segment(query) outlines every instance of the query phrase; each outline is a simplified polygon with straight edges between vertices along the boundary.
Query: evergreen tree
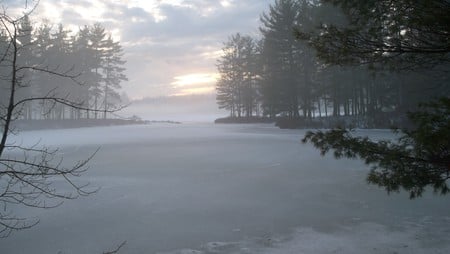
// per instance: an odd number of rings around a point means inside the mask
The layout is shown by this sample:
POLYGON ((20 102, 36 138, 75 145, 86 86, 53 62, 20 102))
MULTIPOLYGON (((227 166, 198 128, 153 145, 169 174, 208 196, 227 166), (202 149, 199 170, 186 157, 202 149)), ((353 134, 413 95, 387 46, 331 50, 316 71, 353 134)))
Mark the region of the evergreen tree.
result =
MULTIPOLYGON (((354 0, 332 0, 323 2, 331 2, 341 7, 349 22, 347 28, 325 23, 315 35, 299 32, 299 38, 310 39, 311 44, 317 49, 319 57, 328 64, 347 65, 357 65, 369 63, 378 70, 383 69, 396 70, 416 78, 421 74, 412 74, 407 70, 413 70, 428 74, 430 70, 443 70, 448 67, 450 56, 450 40, 449 19, 450 3, 445 0, 358 1, 354 0)), ((450 105, 448 89, 437 89, 443 97, 436 101, 425 104, 418 112, 408 114, 412 128, 402 130, 398 142, 386 141, 373 142, 367 138, 353 137, 347 130, 337 129, 326 132, 308 132, 302 142, 312 142, 323 154, 333 150, 336 157, 360 158, 374 167, 368 177, 368 182, 384 187, 388 192, 398 191, 402 188, 410 192, 410 198, 421 196, 428 185, 437 193, 446 194, 450 191, 447 184, 450 173, 450 105)), ((386 105, 385 95, 379 83, 365 89, 370 99, 366 99, 367 111, 380 109, 386 105)), ((419 91, 425 94, 430 82, 435 90, 443 80, 448 80, 448 72, 440 72, 440 77, 426 78, 427 82, 419 81, 419 91)), ((403 100, 403 91, 400 91, 399 101, 403 100)), ((400 74, 394 77, 404 79, 400 74)), ((393 88, 403 90, 403 86, 393 88)), ((390 88, 388 82, 384 88, 390 88)))
POLYGON ((360 1, 356 0, 323 0, 322 6, 328 8, 326 4, 331 3, 340 8, 345 16, 347 21, 345 25, 333 23, 323 23, 319 31, 313 34, 303 33, 298 34, 303 38, 310 38, 312 45, 316 48, 321 59, 332 64, 351 64, 372 63, 375 67, 401 70, 419 68, 429 68, 449 61, 450 43, 448 39, 450 32, 450 18, 448 14, 450 10, 450 3, 446 0, 401 0, 397 1, 381 0, 360 1))
MULTIPOLYGON (((93 98, 91 92, 94 88, 97 81, 98 83, 98 77, 95 70, 92 66, 97 66, 98 60, 94 59, 95 53, 91 46, 90 41, 90 30, 88 26, 83 26, 78 32, 72 39, 72 56, 75 62, 79 63, 76 67, 75 72, 80 74, 79 80, 82 82, 83 86, 81 86, 78 95, 81 101, 84 108, 90 108, 91 103, 90 103, 93 98)), ((77 110, 77 118, 82 118, 82 112, 77 110)), ((90 112, 86 110, 85 117, 90 119, 90 112)))
MULTIPOLYGON (((45 56, 52 65, 55 65, 52 63, 58 63, 57 66, 53 67, 56 70, 63 72, 70 70, 75 64, 70 57, 70 52, 71 48, 69 35, 68 35, 70 31, 64 29, 63 25, 59 24, 56 29, 51 35, 51 44, 47 50, 45 56)), ((54 95, 74 100, 79 99, 72 94, 76 90, 72 87, 76 86, 67 80, 67 79, 55 77, 52 77, 50 81, 54 95)), ((58 104, 54 105, 50 115, 51 115, 53 119, 61 119, 65 118, 66 105, 58 104)))
MULTIPOLYGON (((49 69, 56 69, 58 65, 51 61, 49 56, 48 51, 52 44, 51 33, 51 25, 46 22, 38 27, 36 31, 34 44, 33 48, 33 52, 35 59, 35 64, 39 64, 41 66, 45 66, 49 69)), ((32 85, 36 88, 36 92, 37 96, 42 97, 46 96, 50 92, 55 89, 51 81, 50 76, 46 73, 36 72, 33 78, 36 85, 32 85)), ((52 103, 48 101, 42 100, 39 106, 40 112, 38 112, 38 117, 43 117, 47 119, 51 117, 49 113, 52 107, 52 103)))
POLYGON ((242 36, 238 33, 229 38, 223 49, 224 54, 218 62, 218 69, 221 77, 216 86, 217 90, 217 101, 220 108, 224 108, 230 111, 230 116, 235 117, 243 117, 241 116, 251 117, 258 107, 257 96, 256 71, 257 57, 257 48, 256 44, 252 38, 248 36, 242 36))
POLYGON ((293 33, 294 27, 298 18, 298 6, 296 1, 290 0, 276 0, 273 6, 272 4, 268 13, 263 13, 261 17, 262 26, 260 30, 263 36, 264 44, 262 52, 262 59, 264 65, 263 80, 263 107, 266 115, 273 117, 280 113, 287 114, 290 118, 299 117, 299 83, 297 74, 299 66, 298 57, 301 51, 299 44, 293 33))
POLYGON ((261 17, 262 26, 260 30, 263 36, 264 45, 262 50, 263 72, 263 84, 262 93, 265 112, 269 116, 274 117, 279 114, 294 118, 300 117, 300 108, 304 117, 312 118, 314 107, 316 75, 319 66, 313 51, 306 43, 297 40, 294 33, 294 28, 299 27, 304 30, 311 30, 315 25, 315 6, 313 2, 304 0, 300 1, 284 0, 279 0, 270 6, 269 13, 264 13, 261 17))
MULTIPOLYGON (((90 64, 90 68, 92 69, 92 79, 90 85, 90 95, 93 99, 93 106, 95 110, 99 109, 100 99, 102 95, 102 78, 101 71, 105 56, 106 45, 107 41, 105 29, 103 27, 100 23, 95 23, 89 30, 89 45, 91 50, 93 54, 90 64)), ((95 111, 94 116, 97 120, 97 111, 95 111)))
MULTIPOLYGON (((307 43, 303 42, 299 42, 298 48, 300 50, 298 54, 299 61, 298 65, 299 85, 299 99, 300 105, 299 105, 303 112, 303 116, 309 118, 313 118, 314 101, 317 97, 316 90, 317 92, 317 75, 319 64, 313 51, 307 43)), ((313 1, 302 0, 298 2, 298 12, 296 24, 296 28, 299 28, 305 31, 309 31, 316 27, 316 19, 315 15, 316 9, 313 1)))
POLYGON ((122 59, 123 55, 123 50, 119 42, 114 42, 110 34, 104 44, 104 49, 102 66, 103 72, 103 96, 104 114, 103 116, 106 120, 107 112, 121 102, 121 97, 117 90, 121 88, 120 82, 128 80, 124 73, 125 69, 123 65, 127 62, 122 59))
MULTIPOLYGON (((30 102, 41 102, 40 106, 45 117, 65 117, 58 104, 88 111, 93 109, 85 108, 77 102, 62 95, 56 89, 63 89, 65 85, 60 78, 65 79, 78 84, 78 75, 72 75, 69 71, 63 70, 67 54, 70 50, 67 40, 67 33, 61 25, 54 33, 49 25, 44 24, 38 28, 34 36, 27 16, 13 18, 5 11, 0 14, 0 131, 0 177, 1 181, 0 202, 0 237, 6 237, 15 231, 29 228, 37 224, 40 220, 24 218, 17 211, 20 206, 45 209, 59 206, 63 200, 69 200, 96 192, 96 190, 89 190, 86 185, 75 179, 87 170, 87 164, 94 154, 83 160, 77 161, 71 166, 63 162, 63 158, 57 150, 44 146, 35 144, 30 146, 10 140, 10 135, 15 135, 14 122, 27 114, 24 110, 30 102), (36 92, 29 88, 40 87, 36 92)), ((77 53, 83 53, 80 46, 77 53)), ((87 65, 86 70, 93 70, 87 65)))
MULTIPOLYGON (((30 20, 28 15, 25 15, 19 22, 18 29, 18 33, 17 37, 19 42, 21 46, 18 53, 19 61, 18 65, 23 66, 29 66, 33 64, 34 57, 33 56, 33 49, 32 44, 33 40, 32 35, 33 31, 33 27, 30 20)), ((32 96, 36 94, 36 88, 32 86, 32 71, 28 70, 23 72, 22 76, 20 78, 20 85, 18 86, 17 95, 18 98, 26 98, 32 96)), ((22 117, 27 119, 31 119, 33 114, 33 107, 32 103, 25 103, 22 108, 21 113, 22 117)))

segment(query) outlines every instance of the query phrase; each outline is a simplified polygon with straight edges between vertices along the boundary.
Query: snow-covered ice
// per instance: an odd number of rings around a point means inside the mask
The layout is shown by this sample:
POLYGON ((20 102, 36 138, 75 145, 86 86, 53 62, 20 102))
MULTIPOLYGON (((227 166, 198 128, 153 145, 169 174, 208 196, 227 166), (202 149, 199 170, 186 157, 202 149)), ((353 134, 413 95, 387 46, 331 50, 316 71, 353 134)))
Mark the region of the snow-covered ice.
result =
MULTIPOLYGON (((10 254, 29 253, 101 253, 127 241, 120 253, 150 253, 173 254, 178 253, 262 253, 266 254, 303 253, 450 253, 448 238, 450 234, 450 198, 427 193, 423 198, 411 201, 406 193, 388 195, 377 187, 366 184, 367 167, 357 160, 335 160, 329 156, 323 157, 310 145, 301 144, 304 130, 281 130, 269 125, 157 124, 149 125, 24 132, 13 139, 22 144, 33 144, 39 141, 43 144, 61 148, 59 152, 69 162, 87 157, 98 148, 102 148, 92 161, 90 171, 80 179, 102 188, 97 194, 67 202, 60 207, 48 210, 24 209, 17 212, 40 218, 40 224, 31 229, 18 232, 0 241, 0 253, 10 254)), ((392 137, 388 130, 359 131, 374 137, 392 137)))

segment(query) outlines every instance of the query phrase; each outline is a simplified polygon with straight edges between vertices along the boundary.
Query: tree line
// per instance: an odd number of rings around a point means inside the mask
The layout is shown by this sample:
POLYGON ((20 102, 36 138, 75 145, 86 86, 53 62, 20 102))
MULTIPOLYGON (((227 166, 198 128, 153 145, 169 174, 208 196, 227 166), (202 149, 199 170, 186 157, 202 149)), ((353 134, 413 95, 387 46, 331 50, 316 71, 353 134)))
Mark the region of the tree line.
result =
MULTIPOLYGON (((399 124, 406 119, 406 112, 416 109, 419 102, 450 93, 449 83, 448 62, 438 60, 435 53, 429 51, 425 52, 421 62, 407 54, 411 47, 424 39, 416 36, 419 31, 410 31, 404 22, 417 19, 408 4, 391 7, 402 12, 391 16, 381 11, 368 13, 378 19, 351 20, 352 15, 347 15, 351 8, 344 9, 334 6, 334 1, 277 0, 260 17, 260 36, 254 37, 237 33, 231 36, 224 44, 222 57, 218 61, 217 67, 221 76, 216 85, 218 106, 229 111, 231 117, 247 117, 260 116, 312 122, 328 119, 348 118, 352 125, 363 127, 387 127, 394 124, 399 124), (341 41, 342 36, 333 36, 333 29, 350 27, 352 24, 367 28, 363 33, 370 39, 354 36, 351 41, 341 41), (393 66, 377 60, 393 57, 404 53, 403 61, 393 66), (349 55, 338 50, 340 45, 348 45, 354 43, 359 51, 349 55), (414 68, 429 64, 434 66, 418 72, 414 68), (372 54, 370 60, 358 58, 372 54), (371 43, 364 43, 363 39, 368 39, 371 43), (402 45, 406 40, 410 45, 402 45)), ((442 39, 438 31, 439 25, 446 25, 444 21, 427 31, 428 46, 432 47, 442 39)), ((373 1, 368 1, 358 10, 370 10, 374 5, 373 1)), ((348 28, 345 35, 355 32, 348 28)))
POLYGON ((11 75, 9 67, 13 61, 12 56, 16 56, 16 64, 20 71, 15 100, 19 101, 29 98, 34 99, 21 104, 19 119, 58 119, 107 118, 110 112, 119 106, 121 99, 118 91, 121 87, 121 82, 127 80, 125 73, 122 47, 119 42, 114 40, 100 23, 82 27, 75 33, 67 29, 61 24, 55 25, 44 22, 35 28, 27 15, 26 15, 15 23, 17 44, 17 54, 7 54, 11 48, 11 43, 9 27, 5 24, 0 30, 0 52, 5 52, 2 59, 3 64, 0 68, 0 75, 5 78, 0 78, 0 103, 0 110, 5 111, 8 98, 10 86, 9 81, 11 75), (62 101, 74 102, 69 105, 52 101, 47 98, 58 98, 62 101), (65 75, 51 75, 56 73, 65 75))

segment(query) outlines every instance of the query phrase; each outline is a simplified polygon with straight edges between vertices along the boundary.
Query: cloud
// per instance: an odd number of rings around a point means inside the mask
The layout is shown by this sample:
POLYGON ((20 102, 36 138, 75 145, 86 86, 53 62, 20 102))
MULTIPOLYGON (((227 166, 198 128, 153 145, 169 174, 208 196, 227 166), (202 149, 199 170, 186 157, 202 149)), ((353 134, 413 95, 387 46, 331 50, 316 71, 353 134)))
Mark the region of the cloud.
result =
MULTIPOLYGON (((99 22, 123 45, 127 62, 127 74, 130 80, 123 86, 131 97, 148 96, 157 96, 178 93, 172 84, 175 77, 193 73, 214 73, 216 69, 216 60, 225 41, 232 34, 239 32, 243 34, 258 35, 259 17, 261 13, 267 9, 272 0, 167 0, 79 0, 75 1, 67 0, 47 0, 40 3, 35 13, 33 20, 47 18, 52 23, 61 23, 66 27, 74 28, 99 22)), ((15 6, 19 6, 15 0, 15 6)))

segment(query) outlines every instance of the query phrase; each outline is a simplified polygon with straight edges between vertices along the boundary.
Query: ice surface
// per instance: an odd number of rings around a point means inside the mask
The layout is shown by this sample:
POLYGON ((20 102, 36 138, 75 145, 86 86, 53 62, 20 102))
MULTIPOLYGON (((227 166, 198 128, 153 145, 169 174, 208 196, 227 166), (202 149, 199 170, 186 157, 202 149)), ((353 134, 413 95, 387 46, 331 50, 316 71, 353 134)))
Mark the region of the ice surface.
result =
MULTIPOLYGON (((0 239, 0 254, 33 253, 102 253, 126 240, 127 244, 120 253, 262 253, 266 254, 291 253, 450 253, 448 238, 450 234, 450 198, 427 194, 419 200, 410 201, 406 193, 387 195, 384 191, 366 184, 365 179, 368 170, 359 160, 335 160, 331 157, 321 157, 313 147, 301 144, 303 130, 280 130, 270 125, 152 124, 143 126, 127 126, 24 132, 14 138, 17 143, 32 144, 40 140, 42 144, 60 147, 60 152, 69 162, 84 158, 101 146, 101 149, 91 163, 91 170, 81 179, 101 188, 100 192, 88 197, 66 202, 63 206, 50 210, 20 209, 19 213, 40 218, 40 224, 32 229, 18 232, 5 239, 0 239)), ((375 138, 392 137, 388 130, 367 131, 359 130, 359 134, 368 134, 375 138)))

